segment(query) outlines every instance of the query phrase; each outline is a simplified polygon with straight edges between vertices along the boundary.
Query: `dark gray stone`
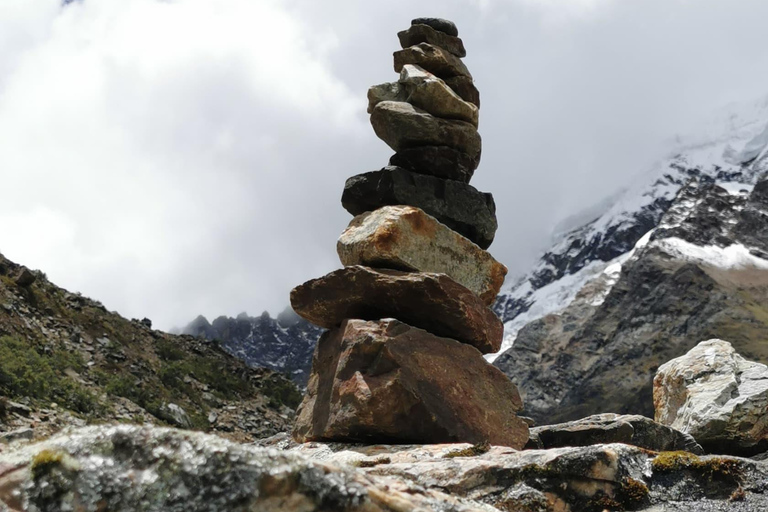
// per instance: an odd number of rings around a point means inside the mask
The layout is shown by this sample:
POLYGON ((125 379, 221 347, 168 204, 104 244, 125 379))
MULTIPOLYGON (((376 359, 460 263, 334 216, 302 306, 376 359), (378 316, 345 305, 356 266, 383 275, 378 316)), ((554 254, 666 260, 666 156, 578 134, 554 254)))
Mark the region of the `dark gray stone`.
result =
POLYGON ((458 30, 455 24, 448 20, 440 18, 425 17, 421 17, 412 20, 412 25, 416 25, 420 24, 427 25, 438 31, 443 32, 451 36, 458 37, 458 30))
POLYGON ((532 428, 527 448, 532 449, 545 449, 567 447, 589 446, 600 444, 623 443, 655 451, 685 451, 697 454, 704 454, 703 448, 691 436, 639 415, 621 415, 608 413, 596 415, 570 422, 532 428))
POLYGON ((428 25, 424 24, 415 24, 407 30, 398 33, 398 37, 402 48, 405 48, 422 43, 427 43, 432 44, 448 51, 458 57, 466 57, 466 51, 462 40, 457 37, 451 36, 428 25))
POLYGON ((447 146, 424 146, 420 147, 404 149, 398 152, 390 158, 390 165, 401 167, 420 174, 424 174, 446 179, 469 183, 474 173, 475 169, 479 166, 480 154, 475 158, 447 146))
POLYGON ((347 180, 342 197, 342 206, 354 216, 386 206, 405 205, 419 208, 439 221, 467 238, 482 248, 487 249, 493 241, 497 227, 497 220, 495 214, 495 204, 491 194, 480 192, 470 185, 458 181, 446 180, 432 176, 414 173, 398 167, 389 166, 381 170, 353 176, 347 180))

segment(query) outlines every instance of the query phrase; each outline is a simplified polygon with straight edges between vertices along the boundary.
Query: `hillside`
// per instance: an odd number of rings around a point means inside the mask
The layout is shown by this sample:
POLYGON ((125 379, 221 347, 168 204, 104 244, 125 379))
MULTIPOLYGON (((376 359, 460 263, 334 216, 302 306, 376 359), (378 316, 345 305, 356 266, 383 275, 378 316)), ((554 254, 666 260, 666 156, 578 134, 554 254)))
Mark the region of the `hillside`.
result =
POLYGON ((0 434, 24 428, 25 436, 43 437, 69 425, 111 422, 166 424, 214 432, 243 442, 289 429, 293 411, 301 397, 295 386, 282 376, 266 369, 250 368, 214 343, 189 336, 175 336, 152 329, 150 320, 129 320, 107 310, 101 303, 57 287, 42 272, 29 270, 0 256, 0 434))

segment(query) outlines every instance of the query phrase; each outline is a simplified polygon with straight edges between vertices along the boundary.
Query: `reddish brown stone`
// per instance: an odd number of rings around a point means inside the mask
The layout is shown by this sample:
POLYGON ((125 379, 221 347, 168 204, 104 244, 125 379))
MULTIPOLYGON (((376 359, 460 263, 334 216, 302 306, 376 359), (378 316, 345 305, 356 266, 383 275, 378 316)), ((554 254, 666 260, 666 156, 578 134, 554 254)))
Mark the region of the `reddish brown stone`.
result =
POLYGON ((346 319, 378 320, 384 318, 395 318, 439 336, 445 336, 473 346, 484 353, 492 353, 499 350, 503 335, 503 324, 490 308, 475 294, 446 275, 370 268, 362 266, 349 266, 298 286, 291 293, 291 304, 295 312, 311 322, 326 328, 335 328, 346 319))
POLYGON ((528 425, 515 415, 522 407, 522 401, 514 384, 496 368, 486 362, 476 349, 450 339, 438 337, 395 320, 389 319, 375 322, 348 319, 338 328, 323 334, 317 346, 306 396, 298 411, 293 436, 297 441, 351 441, 369 443, 411 443, 484 442, 521 449, 528 440, 528 425))

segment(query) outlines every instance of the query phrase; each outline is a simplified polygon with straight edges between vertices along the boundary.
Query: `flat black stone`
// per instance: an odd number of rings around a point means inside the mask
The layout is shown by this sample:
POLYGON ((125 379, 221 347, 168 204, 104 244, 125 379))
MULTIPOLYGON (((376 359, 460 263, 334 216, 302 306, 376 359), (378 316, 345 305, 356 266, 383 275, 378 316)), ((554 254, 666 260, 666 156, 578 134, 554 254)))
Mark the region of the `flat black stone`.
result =
POLYGON ((423 146, 401 150, 390 158, 390 165, 400 167, 421 174, 425 174, 441 178, 468 183, 479 164, 480 157, 473 158, 467 154, 446 146, 423 146))
POLYGON ((469 239, 483 249, 487 249, 493 241, 497 227, 494 201, 491 194, 481 192, 466 183, 415 173, 398 167, 389 166, 379 171, 370 172, 351 177, 346 182, 342 198, 342 206, 354 216, 386 206, 397 205, 405 205, 419 208, 453 230, 469 239))
POLYGON ((458 30, 455 24, 448 20, 440 18, 421 17, 412 20, 411 24, 413 25, 422 24, 427 25, 437 30, 458 38, 458 30))

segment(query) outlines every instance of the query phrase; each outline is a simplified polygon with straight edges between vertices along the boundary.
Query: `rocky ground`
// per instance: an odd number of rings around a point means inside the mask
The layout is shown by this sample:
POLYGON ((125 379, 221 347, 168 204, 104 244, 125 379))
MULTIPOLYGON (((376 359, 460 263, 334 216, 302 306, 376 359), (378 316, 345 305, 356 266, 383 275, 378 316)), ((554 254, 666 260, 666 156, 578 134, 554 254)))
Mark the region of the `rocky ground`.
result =
POLYGON ((3 512, 63 510, 102 511, 328 511, 443 511, 588 512, 634 510, 661 512, 725 511, 740 512, 764 510, 768 507, 768 463, 735 457, 698 456, 685 452, 656 452, 623 444, 518 451, 490 445, 353 445, 310 443, 298 446, 283 435, 252 445, 238 444, 207 434, 152 427, 118 426, 114 427, 89 427, 0 453, 0 508, 3 512))
POLYGON ((216 432, 236 440, 248 441, 288 429, 301 393, 281 375, 265 369, 253 369, 227 354, 215 343, 188 336, 175 336, 152 329, 150 320, 129 320, 109 311, 98 302, 57 287, 41 273, 13 263, 0 255, 0 438, 28 437, 43 438, 65 427, 108 422, 165 424, 216 432))

